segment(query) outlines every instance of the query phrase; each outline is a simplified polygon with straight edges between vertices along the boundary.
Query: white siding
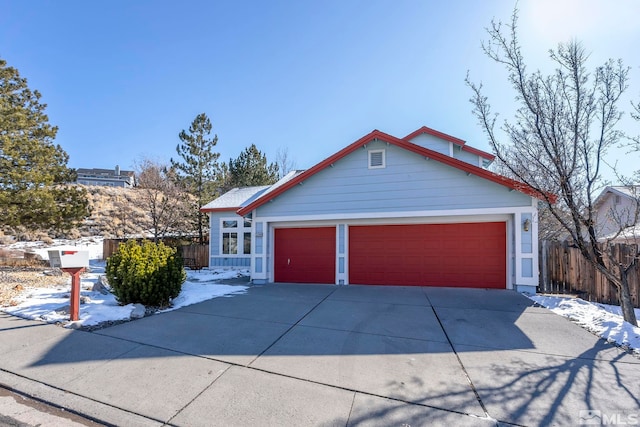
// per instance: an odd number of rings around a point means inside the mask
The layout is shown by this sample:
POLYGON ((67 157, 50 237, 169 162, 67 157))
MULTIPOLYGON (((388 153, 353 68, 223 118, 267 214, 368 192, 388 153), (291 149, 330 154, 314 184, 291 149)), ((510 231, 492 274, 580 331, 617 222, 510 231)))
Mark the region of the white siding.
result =
POLYGON ((634 201, 629 197, 623 195, 619 195, 620 199, 620 204, 615 203, 616 193, 608 192, 603 201, 598 208, 596 214, 596 232, 598 237, 603 237, 612 235, 620 230, 621 224, 625 227, 633 225, 633 221, 635 209, 634 201))
POLYGON ((450 142, 432 135, 426 134, 420 134, 409 141, 412 143, 448 156, 450 155, 450 142))
POLYGON ((471 164, 478 167, 481 163, 478 155, 470 152, 462 150, 461 147, 454 147, 453 153, 453 157, 457 159, 471 164))

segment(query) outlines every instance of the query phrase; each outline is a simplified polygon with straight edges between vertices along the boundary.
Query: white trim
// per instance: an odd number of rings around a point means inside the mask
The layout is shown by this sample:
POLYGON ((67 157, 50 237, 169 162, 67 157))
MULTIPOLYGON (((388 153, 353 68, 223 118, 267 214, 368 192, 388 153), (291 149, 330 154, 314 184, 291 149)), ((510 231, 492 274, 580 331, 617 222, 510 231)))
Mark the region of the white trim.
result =
POLYGON ((212 214, 213 213, 209 212, 207 213, 209 220, 209 228, 210 226, 209 235, 209 248, 208 252, 209 256, 209 269, 211 266, 211 259, 215 256, 212 254, 213 248, 212 250, 213 246, 211 243, 211 237, 213 234, 213 227, 212 214))
POLYGON ((349 261, 349 224, 345 223, 344 225, 345 229, 345 252, 344 256, 345 260, 344 284, 349 286, 349 268, 350 270, 349 261))
MULTIPOLYGON (((538 278, 537 241, 537 221, 532 221, 533 240, 532 254, 527 254, 526 258, 533 257, 533 278, 522 278, 521 227, 522 214, 530 213, 537 218, 537 201, 532 198, 531 205, 516 207, 403 212, 330 214, 316 215, 267 217, 256 217, 257 210, 254 211, 253 222, 263 222, 263 231, 267 240, 267 232, 271 237, 263 247, 263 273, 251 277, 274 283, 275 268, 273 236, 276 228, 325 227, 336 227, 336 255, 335 284, 344 279, 344 285, 349 284, 349 227, 357 225, 412 224, 504 222, 506 227, 506 289, 513 289, 523 285, 536 286, 538 278), (345 224, 345 251, 343 255, 345 260, 345 273, 339 274, 339 224, 345 224)), ((252 259, 258 257, 252 253, 252 259)))
POLYGON ((271 222, 269 223, 276 228, 294 228, 331 227, 337 224, 344 223, 348 226, 371 225, 432 224, 465 223, 502 222, 509 220, 512 216, 507 214, 495 214, 493 215, 487 215, 479 216, 475 215, 455 216, 425 217, 395 218, 373 219, 357 219, 346 222, 339 222, 334 220, 318 221, 293 221, 271 222))
POLYGON ((506 289, 514 289, 515 283, 515 275, 514 268, 516 260, 515 252, 514 247, 514 215, 510 215, 506 225, 507 229, 506 228, 507 237, 506 235, 507 254, 506 289))
POLYGON ((316 214, 312 215, 296 215, 259 217, 259 221, 272 222, 297 222, 338 221, 364 219, 375 219, 418 218, 460 216, 469 216, 499 214, 512 214, 518 212, 532 212, 532 206, 522 206, 520 207, 487 208, 444 210, 425 210, 419 211, 369 212, 347 213, 316 214))
POLYGON ((341 224, 335 224, 335 248, 334 271, 334 284, 340 284, 340 277, 341 273, 339 273, 339 265, 340 253, 339 246, 340 246, 339 242, 340 238, 339 231, 340 227, 338 226, 341 224))
POLYGON ((218 224, 219 230, 219 240, 218 245, 219 253, 218 257, 231 258, 253 257, 254 247, 254 241, 253 224, 249 227, 245 227, 245 218, 240 216, 236 216, 234 217, 221 217, 218 224), (233 254, 229 254, 223 253, 223 233, 229 233, 233 232, 237 233, 237 246, 236 244, 237 253, 233 254), (251 250, 249 254, 244 254, 244 234, 249 231, 251 238, 251 250), (225 221, 237 221, 237 227, 234 228, 230 227, 223 227, 225 221))
MULTIPOLYGON (((506 255, 506 271, 505 284, 506 289, 515 289, 516 284, 521 285, 528 284, 522 278, 518 279, 514 271, 521 259, 516 252, 516 248, 514 243, 516 227, 515 214, 474 215, 410 218, 362 219, 345 222, 329 221, 291 221, 268 223, 268 227, 272 236, 277 228, 324 227, 336 227, 336 281, 337 285, 342 278, 345 285, 349 285, 349 226, 366 225, 397 224, 473 223, 490 222, 504 222, 506 229, 506 239, 505 243, 506 255), (345 251, 343 255, 345 259, 345 271, 344 275, 339 275, 339 258, 341 254, 339 250, 339 225, 345 223, 345 251)), ((274 240, 271 239, 269 247, 269 267, 264 261, 263 268, 263 273, 255 279, 265 279, 270 282, 274 281, 275 268, 273 255, 274 251, 274 240), (265 274, 268 269, 269 273, 265 274)), ((534 269, 538 266, 534 263, 534 269)))
POLYGON ((382 169, 386 168, 386 150, 384 149, 370 149, 372 150, 368 150, 368 157, 367 155, 368 163, 368 169, 382 169), (382 163, 381 165, 372 165, 372 154, 376 154, 378 153, 382 153, 381 157, 382 163))
POLYGON ((514 215, 514 235, 515 239, 514 244, 514 250, 515 260, 514 264, 515 272, 515 281, 514 286, 522 281, 522 218, 522 213, 519 212, 514 215))

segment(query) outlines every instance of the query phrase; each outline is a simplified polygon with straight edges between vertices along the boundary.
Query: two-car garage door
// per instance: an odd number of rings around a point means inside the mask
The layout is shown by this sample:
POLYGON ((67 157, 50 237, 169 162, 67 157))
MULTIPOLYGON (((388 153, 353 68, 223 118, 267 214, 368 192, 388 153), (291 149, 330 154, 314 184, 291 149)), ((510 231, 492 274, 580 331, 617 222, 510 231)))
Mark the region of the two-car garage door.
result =
MULTIPOLYGON (((349 226, 348 252, 349 284, 441 286, 492 288, 506 288, 506 222, 485 222, 478 223, 383 225, 349 226)), ((335 283, 336 236, 335 227, 275 229, 275 282, 316 283, 335 283)))
POLYGON ((349 282, 353 284, 373 284, 505 288, 506 276, 506 226, 504 222, 495 223, 473 223, 366 226, 349 226, 349 282))

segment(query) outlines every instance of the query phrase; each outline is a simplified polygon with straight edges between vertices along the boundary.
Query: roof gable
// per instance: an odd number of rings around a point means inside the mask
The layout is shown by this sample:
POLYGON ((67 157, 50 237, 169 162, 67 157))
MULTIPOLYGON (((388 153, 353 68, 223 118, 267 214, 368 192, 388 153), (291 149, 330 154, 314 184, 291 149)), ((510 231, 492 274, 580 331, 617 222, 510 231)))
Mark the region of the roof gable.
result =
POLYGON ((422 127, 411 133, 403 138, 402 139, 409 142, 413 139, 422 134, 426 134, 431 135, 459 146, 462 150, 467 151, 488 160, 493 161, 495 158, 495 156, 491 154, 467 145, 465 141, 447 134, 441 132, 430 128, 426 126, 422 126, 422 127))
POLYGON ((628 186, 608 186, 603 189, 594 202, 594 206, 598 207, 600 205, 611 195, 615 195, 623 197, 628 199, 633 200, 640 196, 640 185, 632 185, 628 186))
POLYGON ((414 144, 405 139, 400 139, 380 131, 374 130, 311 168, 301 173, 277 188, 256 198, 253 202, 247 204, 238 210, 238 214, 245 215, 260 206, 291 188, 303 182, 320 171, 330 166, 342 158, 373 141, 379 140, 418 154, 425 157, 445 164, 504 186, 531 196, 541 198, 546 197, 522 183, 486 170, 479 167, 457 159, 414 144))

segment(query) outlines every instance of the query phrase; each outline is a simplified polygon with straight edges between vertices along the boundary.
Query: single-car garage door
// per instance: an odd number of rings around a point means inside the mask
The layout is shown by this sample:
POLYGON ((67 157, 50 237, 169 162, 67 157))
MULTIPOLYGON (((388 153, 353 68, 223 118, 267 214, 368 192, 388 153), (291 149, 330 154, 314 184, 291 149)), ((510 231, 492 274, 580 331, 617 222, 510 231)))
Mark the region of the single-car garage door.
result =
POLYGON ((336 227, 318 227, 314 228, 289 228, 275 229, 274 246, 274 282, 307 283, 320 283, 331 284, 335 283, 336 233, 336 227))
POLYGON ((443 286, 489 288, 506 288, 506 222, 488 222, 483 223, 429 224, 409 225, 349 226, 349 284, 443 286))

